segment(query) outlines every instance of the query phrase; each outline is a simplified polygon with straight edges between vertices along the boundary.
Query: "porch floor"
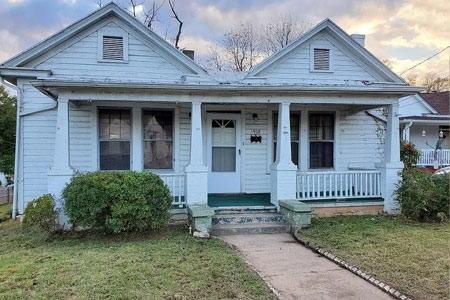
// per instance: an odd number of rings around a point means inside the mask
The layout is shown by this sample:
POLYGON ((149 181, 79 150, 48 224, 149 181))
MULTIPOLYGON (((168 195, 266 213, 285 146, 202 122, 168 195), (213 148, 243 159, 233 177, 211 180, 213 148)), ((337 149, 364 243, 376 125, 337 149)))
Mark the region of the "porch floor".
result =
POLYGON ((251 206, 274 206, 270 202, 270 193, 258 193, 256 194, 208 194, 208 205, 211 207, 222 207, 251 206))

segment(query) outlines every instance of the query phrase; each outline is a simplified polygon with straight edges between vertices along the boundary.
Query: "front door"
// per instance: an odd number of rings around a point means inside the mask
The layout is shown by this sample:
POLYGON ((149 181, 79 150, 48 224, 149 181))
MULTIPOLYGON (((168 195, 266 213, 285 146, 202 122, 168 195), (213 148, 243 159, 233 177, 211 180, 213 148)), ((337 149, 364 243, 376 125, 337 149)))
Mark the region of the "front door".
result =
POLYGON ((241 192, 240 181, 241 127, 240 114, 225 114, 211 113, 207 115, 207 140, 208 168, 209 172, 208 177, 208 193, 237 193, 241 192))

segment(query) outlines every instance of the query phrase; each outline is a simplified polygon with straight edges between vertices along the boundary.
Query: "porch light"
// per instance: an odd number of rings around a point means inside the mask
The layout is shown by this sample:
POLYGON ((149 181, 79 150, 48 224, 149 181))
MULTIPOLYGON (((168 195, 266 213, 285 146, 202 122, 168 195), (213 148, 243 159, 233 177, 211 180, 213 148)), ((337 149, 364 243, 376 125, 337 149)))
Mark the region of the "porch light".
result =
POLYGON ((258 115, 255 113, 253 113, 252 117, 254 121, 257 121, 258 119, 258 115))
POLYGON ((442 138, 444 137, 444 134, 442 130, 439 132, 439 137, 442 138))
POLYGON ((422 132, 422 137, 425 137, 426 136, 426 132, 424 128, 422 132))

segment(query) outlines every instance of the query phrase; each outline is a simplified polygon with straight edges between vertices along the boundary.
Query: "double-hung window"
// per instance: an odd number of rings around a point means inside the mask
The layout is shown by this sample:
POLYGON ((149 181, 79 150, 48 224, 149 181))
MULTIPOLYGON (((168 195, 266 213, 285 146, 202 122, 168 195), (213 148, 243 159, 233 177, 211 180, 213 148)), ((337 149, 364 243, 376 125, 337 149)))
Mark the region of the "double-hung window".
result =
POLYGON ((131 114, 129 109, 99 109, 99 132, 100 154, 100 170, 130 170, 131 119, 131 114))
POLYGON ((143 110, 144 152, 144 169, 173 169, 173 123, 174 119, 173 115, 173 111, 157 110, 143 110))
MULTIPOLYGON (((290 121, 291 143, 291 159, 294 164, 298 166, 299 160, 299 155, 300 133, 300 116, 299 112, 290 112, 290 121)), ((277 160, 276 159, 277 138, 278 130, 278 112, 273 112, 272 122, 273 124, 273 161, 277 160)))
POLYGON ((331 113, 311 113, 309 116, 309 141, 310 147, 309 151, 310 159, 310 168, 333 168, 334 154, 334 131, 335 115, 331 113))

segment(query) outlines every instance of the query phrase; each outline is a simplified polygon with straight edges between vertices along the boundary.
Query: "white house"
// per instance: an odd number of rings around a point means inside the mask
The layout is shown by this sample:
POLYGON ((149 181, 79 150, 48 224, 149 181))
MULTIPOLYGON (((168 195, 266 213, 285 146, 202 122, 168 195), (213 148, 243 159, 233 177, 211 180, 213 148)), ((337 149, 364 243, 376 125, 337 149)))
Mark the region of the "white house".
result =
POLYGON ((402 133, 402 139, 414 144, 421 154, 417 164, 420 167, 435 167, 450 166, 450 145, 449 140, 450 110, 449 92, 432 92, 430 93, 420 93, 415 95, 404 97, 399 100, 399 105, 400 121, 402 133))
POLYGON ((349 35, 329 19, 324 20, 286 47, 246 73, 237 75, 233 80, 222 81, 211 76, 191 59, 165 41, 119 7, 111 3, 0 65, 0 77, 17 88, 18 100, 16 183, 17 187, 15 197, 19 214, 23 213, 26 203, 48 191, 59 197, 62 187, 77 173, 101 170, 146 170, 158 173, 171 188, 176 206, 208 203, 213 197, 224 196, 232 198, 236 205, 253 195, 266 199, 277 207, 279 199, 298 199, 325 210, 331 208, 353 209, 358 211, 381 210, 392 212, 395 208, 392 193, 403 165, 399 158, 399 98, 417 93, 419 89, 408 85, 364 48, 364 35, 349 35), (382 106, 388 106, 387 132, 384 144, 377 135, 375 120, 363 112, 382 106))

